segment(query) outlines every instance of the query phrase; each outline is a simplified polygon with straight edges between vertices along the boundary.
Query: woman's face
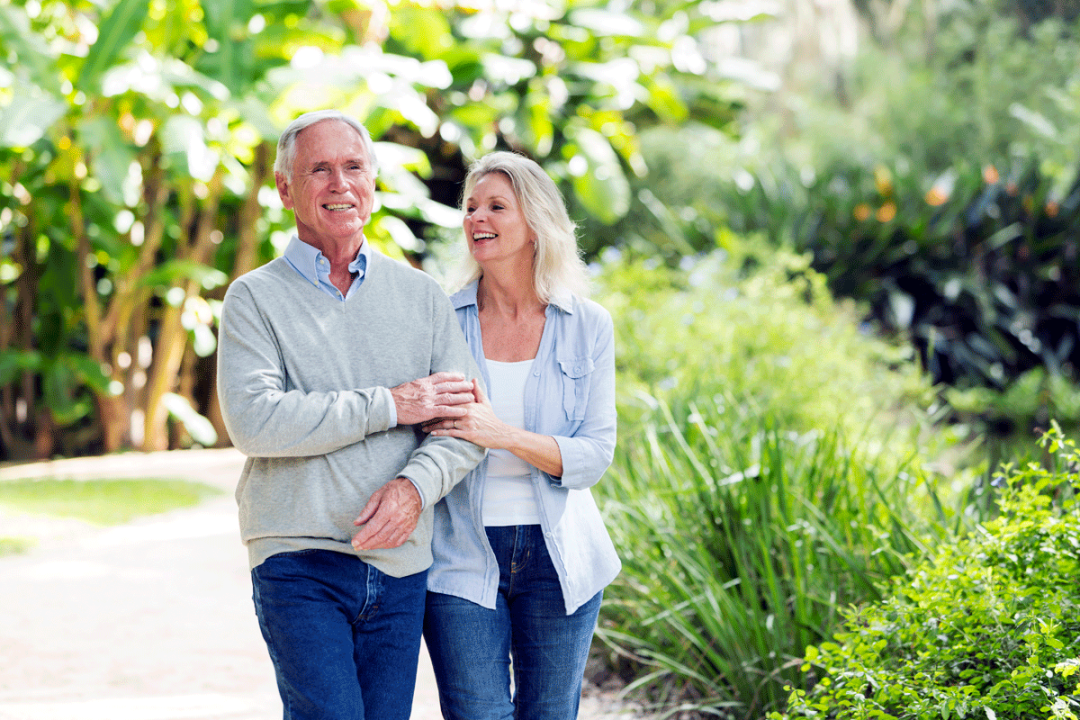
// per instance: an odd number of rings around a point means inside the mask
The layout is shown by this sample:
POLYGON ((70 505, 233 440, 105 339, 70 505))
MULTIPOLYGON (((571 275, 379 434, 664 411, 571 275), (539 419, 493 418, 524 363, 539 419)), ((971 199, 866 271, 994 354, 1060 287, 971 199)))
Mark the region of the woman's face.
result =
POLYGON ((470 196, 466 199, 463 226, 470 252, 482 267, 491 262, 517 261, 531 264, 534 252, 534 243, 532 233, 527 224, 512 185, 507 176, 500 172, 491 172, 477 181, 470 196))

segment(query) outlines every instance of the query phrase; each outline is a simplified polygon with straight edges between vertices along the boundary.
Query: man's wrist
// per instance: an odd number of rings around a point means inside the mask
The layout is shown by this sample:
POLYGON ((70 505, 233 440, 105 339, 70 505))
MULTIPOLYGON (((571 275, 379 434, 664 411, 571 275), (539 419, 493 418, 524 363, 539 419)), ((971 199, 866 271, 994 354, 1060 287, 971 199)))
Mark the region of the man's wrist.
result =
POLYGON ((426 508, 426 502, 424 494, 418 483, 416 483, 413 479, 406 476, 398 476, 398 479, 408 481, 416 491, 420 504, 421 511, 426 508))

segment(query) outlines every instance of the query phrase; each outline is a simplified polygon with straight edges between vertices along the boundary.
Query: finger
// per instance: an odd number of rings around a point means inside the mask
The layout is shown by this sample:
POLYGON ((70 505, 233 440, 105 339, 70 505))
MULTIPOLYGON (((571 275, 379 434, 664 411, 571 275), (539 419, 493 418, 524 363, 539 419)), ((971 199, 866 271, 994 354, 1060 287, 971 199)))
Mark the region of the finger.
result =
POLYGON ((449 371, 441 371, 431 375, 428 379, 435 385, 446 383, 467 382, 465 375, 459 372, 449 371))
POLYGON ((472 395, 472 384, 463 380, 462 382, 446 383, 439 384, 436 388, 437 394, 450 396, 461 395, 472 395))
POLYGON ((479 378, 474 378, 472 382, 472 391, 478 403, 483 404, 487 404, 488 400, 479 382, 479 378))
POLYGON ((363 525, 371 520, 376 513, 381 503, 381 490, 373 494, 353 524, 357 526, 363 525))
POLYGON ((455 405, 474 402, 474 397, 471 386, 467 391, 463 392, 449 393, 440 394, 439 398, 440 404, 455 405))

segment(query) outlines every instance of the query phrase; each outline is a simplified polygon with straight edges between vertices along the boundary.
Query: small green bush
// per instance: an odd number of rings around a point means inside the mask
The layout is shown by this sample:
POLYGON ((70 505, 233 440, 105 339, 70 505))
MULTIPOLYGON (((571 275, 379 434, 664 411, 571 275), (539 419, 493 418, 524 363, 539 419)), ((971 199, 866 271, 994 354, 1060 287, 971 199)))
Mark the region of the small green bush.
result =
POLYGON ((944 545, 892 584, 891 594, 885 602, 847 609, 843 628, 832 641, 807 649, 803 668, 809 689, 792 690, 786 715, 775 714, 770 717, 847 719, 880 718, 979 718, 1021 720, 1040 718, 1076 719, 1080 713, 1080 572, 1080 510, 1075 495, 1080 454, 1056 425, 1040 441, 1056 461, 1048 468, 1034 462, 1018 468, 1005 463, 996 479, 1001 484, 1000 515, 957 543, 944 545))

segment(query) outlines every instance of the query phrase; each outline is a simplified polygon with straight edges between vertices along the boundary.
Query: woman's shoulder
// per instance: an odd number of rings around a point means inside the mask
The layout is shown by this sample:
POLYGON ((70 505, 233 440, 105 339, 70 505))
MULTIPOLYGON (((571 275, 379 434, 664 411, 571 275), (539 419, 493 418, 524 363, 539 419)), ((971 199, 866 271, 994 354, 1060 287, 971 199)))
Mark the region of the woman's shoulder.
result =
POLYGON ((456 310, 459 310, 470 305, 475 305, 477 301, 477 282, 473 281, 450 295, 450 299, 451 303, 456 310))
POLYGON ((565 313, 564 314, 578 322, 592 324, 611 325, 612 321, 611 316, 607 309, 598 302, 594 300, 574 294, 557 304, 565 313))

